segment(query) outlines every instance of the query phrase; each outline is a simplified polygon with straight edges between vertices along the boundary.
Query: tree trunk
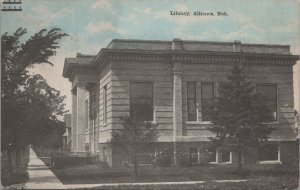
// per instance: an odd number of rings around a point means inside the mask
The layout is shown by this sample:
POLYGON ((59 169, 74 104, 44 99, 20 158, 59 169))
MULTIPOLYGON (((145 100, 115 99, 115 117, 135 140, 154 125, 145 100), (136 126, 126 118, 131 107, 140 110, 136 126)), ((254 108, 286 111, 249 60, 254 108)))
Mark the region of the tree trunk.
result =
POLYGON ((238 158, 237 162, 238 160, 237 168, 237 172, 239 172, 239 174, 242 170, 242 157, 243 153, 242 150, 238 150, 237 155, 238 153, 238 158))
POLYGON ((136 152, 134 152, 134 172, 136 177, 138 174, 138 170, 137 159, 136 152))
POLYGON ((20 165, 21 158, 20 149, 18 146, 16 149, 16 159, 15 157, 16 161, 16 167, 17 169, 20 165))
POLYGON ((134 171, 136 177, 138 174, 137 158, 137 125, 135 117, 134 120, 134 142, 133 147, 134 151, 133 149, 134 155, 134 171))
POLYGON ((173 147, 173 165, 174 167, 178 167, 178 160, 177 149, 176 142, 174 142, 173 147))
POLYGON ((10 146, 7 150, 8 162, 8 170, 11 174, 12 172, 13 165, 12 160, 12 152, 10 148, 10 146))

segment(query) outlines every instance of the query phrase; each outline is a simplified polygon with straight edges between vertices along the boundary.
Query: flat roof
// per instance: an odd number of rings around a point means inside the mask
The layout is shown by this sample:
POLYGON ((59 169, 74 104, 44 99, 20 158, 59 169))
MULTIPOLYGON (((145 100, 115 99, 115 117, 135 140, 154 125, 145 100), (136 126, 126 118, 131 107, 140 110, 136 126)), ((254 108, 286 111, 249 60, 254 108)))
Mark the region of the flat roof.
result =
POLYGON ((201 41, 185 40, 175 39, 172 41, 148 40, 126 39, 113 39, 107 47, 109 49, 121 49, 144 50, 171 50, 174 43, 180 45, 180 50, 193 51, 202 51, 225 52, 233 52, 233 44, 239 44, 241 48, 241 52, 249 53, 268 54, 277 54, 290 55, 290 45, 266 44, 258 44, 242 43, 239 41, 230 42, 208 41, 201 41))
POLYGON ((155 40, 124 39, 114 39, 110 42, 106 48, 102 48, 97 55, 89 55, 77 53, 76 57, 66 58, 65 59, 63 74, 64 77, 69 77, 71 72, 76 68, 90 68, 89 66, 101 59, 109 52, 121 52, 125 53, 132 52, 155 53, 160 54, 176 52, 181 53, 215 53, 225 54, 238 53, 242 53, 260 56, 290 57, 294 57, 294 60, 296 56, 291 54, 290 49, 290 45, 268 44, 257 44, 243 43, 239 41, 228 42, 212 41, 205 41, 183 40, 176 38, 171 41, 155 40))

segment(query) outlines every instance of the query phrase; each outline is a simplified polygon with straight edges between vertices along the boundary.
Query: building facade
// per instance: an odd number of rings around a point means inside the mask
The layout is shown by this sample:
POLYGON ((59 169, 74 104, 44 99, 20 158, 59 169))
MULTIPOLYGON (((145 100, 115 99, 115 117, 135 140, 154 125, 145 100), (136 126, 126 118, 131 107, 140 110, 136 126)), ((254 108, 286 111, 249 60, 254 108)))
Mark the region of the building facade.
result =
POLYGON ((236 163, 236 153, 226 150, 211 150, 209 137, 213 135, 208 128, 213 125, 210 121, 209 106, 212 101, 222 93, 222 89, 226 84, 228 75, 234 64, 240 64, 244 69, 248 80, 256 84, 256 90, 265 95, 267 104, 272 112, 275 121, 267 124, 277 128, 272 133, 268 142, 263 150, 254 150, 243 157, 245 163, 277 163, 292 162, 298 154, 294 116, 293 85, 293 66, 299 57, 290 54, 290 45, 244 44, 238 41, 233 42, 219 42, 185 41, 178 39, 170 41, 116 40, 111 41, 107 48, 103 48, 97 55, 85 55, 79 54, 74 58, 66 58, 64 67, 63 76, 72 82, 72 140, 71 151, 79 154, 88 152, 98 154, 101 160, 106 162, 111 166, 120 166, 128 159, 123 151, 111 145, 111 133, 115 130, 122 130, 122 122, 119 117, 129 115, 139 105, 147 106, 150 111, 146 117, 149 122, 158 127, 159 135, 154 149, 144 150, 146 154, 164 151, 173 151, 175 143, 178 150, 189 155, 190 162, 194 164, 209 163, 225 163, 232 164, 236 163))

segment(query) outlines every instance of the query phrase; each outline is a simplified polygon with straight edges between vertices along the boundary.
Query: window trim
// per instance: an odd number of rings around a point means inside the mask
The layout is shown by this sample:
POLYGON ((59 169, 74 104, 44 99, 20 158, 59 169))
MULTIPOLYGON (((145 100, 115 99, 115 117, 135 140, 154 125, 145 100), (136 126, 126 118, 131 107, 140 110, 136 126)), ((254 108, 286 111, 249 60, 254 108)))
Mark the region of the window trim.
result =
POLYGON ((194 122, 192 123, 197 122, 198 124, 199 120, 199 115, 198 111, 199 112, 197 104, 198 100, 197 95, 198 97, 197 88, 197 82, 195 81, 187 81, 186 84, 186 92, 187 92, 186 96, 187 108, 186 107, 187 111, 187 122, 194 122), (188 89, 188 85, 190 84, 194 84, 195 86, 195 92, 194 96, 195 94, 194 100, 195 98, 195 104, 196 120, 189 120, 189 108, 188 99, 189 101, 188 94, 189 96, 188 89))
POLYGON ((201 92, 200 90, 201 96, 201 101, 200 99, 201 105, 201 123, 204 124, 209 124, 212 122, 208 120, 203 120, 203 103, 202 88, 203 84, 212 84, 212 90, 213 94, 212 99, 214 101, 216 96, 215 87, 216 87, 216 83, 213 81, 209 82, 211 81, 203 81, 205 82, 201 82, 201 87, 200 85, 201 92))
POLYGON ((129 82, 129 115, 130 117, 131 109, 131 87, 132 83, 151 83, 152 87, 152 110, 153 108, 152 115, 152 121, 144 121, 145 123, 156 124, 157 124, 156 119, 156 112, 155 114, 156 110, 155 104, 154 87, 154 82, 152 81, 135 80, 134 80, 130 81, 129 82))
POLYGON ((215 152, 216 151, 215 157, 216 155, 215 162, 209 162, 209 164, 219 164, 223 165, 228 164, 232 164, 233 162, 233 153, 231 150, 230 153, 229 162, 222 162, 222 156, 221 158, 220 156, 221 160, 219 160, 219 155, 221 151, 220 149, 216 148, 215 152))
POLYGON ((102 108, 103 112, 103 118, 102 122, 104 127, 107 126, 107 84, 103 86, 103 94, 102 96, 103 102, 102 106, 103 104, 103 110, 102 108))
MULTIPOLYGON (((260 164, 282 164, 281 155, 281 149, 280 144, 279 142, 275 142, 275 143, 277 146, 277 160, 262 160, 264 161, 258 160, 257 163, 260 164)), ((274 144, 274 141, 273 143, 271 142, 267 142, 267 146, 268 145, 274 144)))
POLYGON ((272 121, 268 122, 264 122, 264 124, 275 124, 280 123, 279 118, 279 87, 277 83, 255 83, 255 93, 257 93, 257 86, 261 85, 268 86, 275 86, 276 88, 276 119, 272 121))
POLYGON ((233 161, 232 157, 233 159, 233 155, 232 151, 228 150, 229 152, 229 161, 228 162, 224 162, 223 159, 223 154, 222 152, 221 162, 218 163, 222 164, 232 164, 232 159, 233 161))
POLYGON ((221 91, 221 87, 222 85, 227 86, 225 85, 230 85, 230 82, 218 82, 218 96, 216 97, 221 97, 221 92, 220 94, 221 91))
POLYGON ((214 81, 186 81, 186 97, 185 95, 186 101, 186 119, 185 124, 188 125, 195 125, 199 124, 210 125, 214 124, 210 121, 203 121, 202 112, 203 108, 202 110, 203 103, 202 105, 202 85, 203 83, 206 84, 208 83, 213 85, 213 100, 215 100, 217 92, 217 85, 218 83, 214 81), (189 121, 188 118, 188 95, 187 90, 188 92, 187 84, 190 83, 196 83, 196 114, 197 120, 195 121, 189 121), (200 87, 200 91, 199 89, 200 87), (200 110, 199 108, 200 106, 200 110))

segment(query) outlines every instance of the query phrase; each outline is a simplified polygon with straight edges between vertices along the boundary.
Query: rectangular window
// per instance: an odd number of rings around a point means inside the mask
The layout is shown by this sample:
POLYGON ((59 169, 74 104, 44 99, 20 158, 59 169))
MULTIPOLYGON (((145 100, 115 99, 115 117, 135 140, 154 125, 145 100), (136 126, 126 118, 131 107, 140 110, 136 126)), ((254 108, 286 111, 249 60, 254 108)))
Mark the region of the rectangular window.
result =
POLYGON ((262 161, 279 161, 278 152, 279 152, 278 149, 278 145, 277 143, 275 144, 265 144, 260 147, 259 152, 259 160, 262 161))
POLYGON ((187 85, 187 103, 188 117, 188 121, 197 121, 197 115, 196 98, 196 83, 194 82, 188 82, 187 85))
POLYGON ((89 124, 90 120, 88 119, 90 117, 91 118, 90 106, 89 105, 89 100, 86 100, 85 103, 85 118, 87 118, 85 121, 86 127, 87 129, 89 126, 89 124))
POLYGON ((106 124, 107 122, 107 88, 106 84, 103 88, 103 123, 106 124))
POLYGON ((216 160, 217 153, 216 155, 216 148, 207 148, 204 153, 204 154, 207 158, 207 161, 210 162, 216 162, 217 158, 216 160))
POLYGON ((219 97, 224 97, 225 94, 229 92, 229 84, 227 83, 220 83, 219 86, 219 97))
POLYGON ((273 121, 277 120, 277 86, 272 84, 257 84, 256 87, 256 91, 263 96, 263 101, 264 99, 265 104, 271 113, 272 115, 272 119, 273 121))
POLYGON ((153 84, 150 82, 132 82, 130 86, 130 117, 135 120, 144 121, 153 121, 153 84))
POLYGON ((214 95, 214 84, 212 83, 201 83, 201 95, 202 113, 202 121, 210 121, 212 116, 213 107, 214 95))
POLYGON ((231 158, 231 154, 230 151, 226 149, 222 149, 221 151, 222 155, 222 159, 221 162, 230 162, 231 161, 230 156, 231 158))
POLYGON ((103 147, 103 162, 107 162, 107 156, 108 152, 106 147, 103 147))

